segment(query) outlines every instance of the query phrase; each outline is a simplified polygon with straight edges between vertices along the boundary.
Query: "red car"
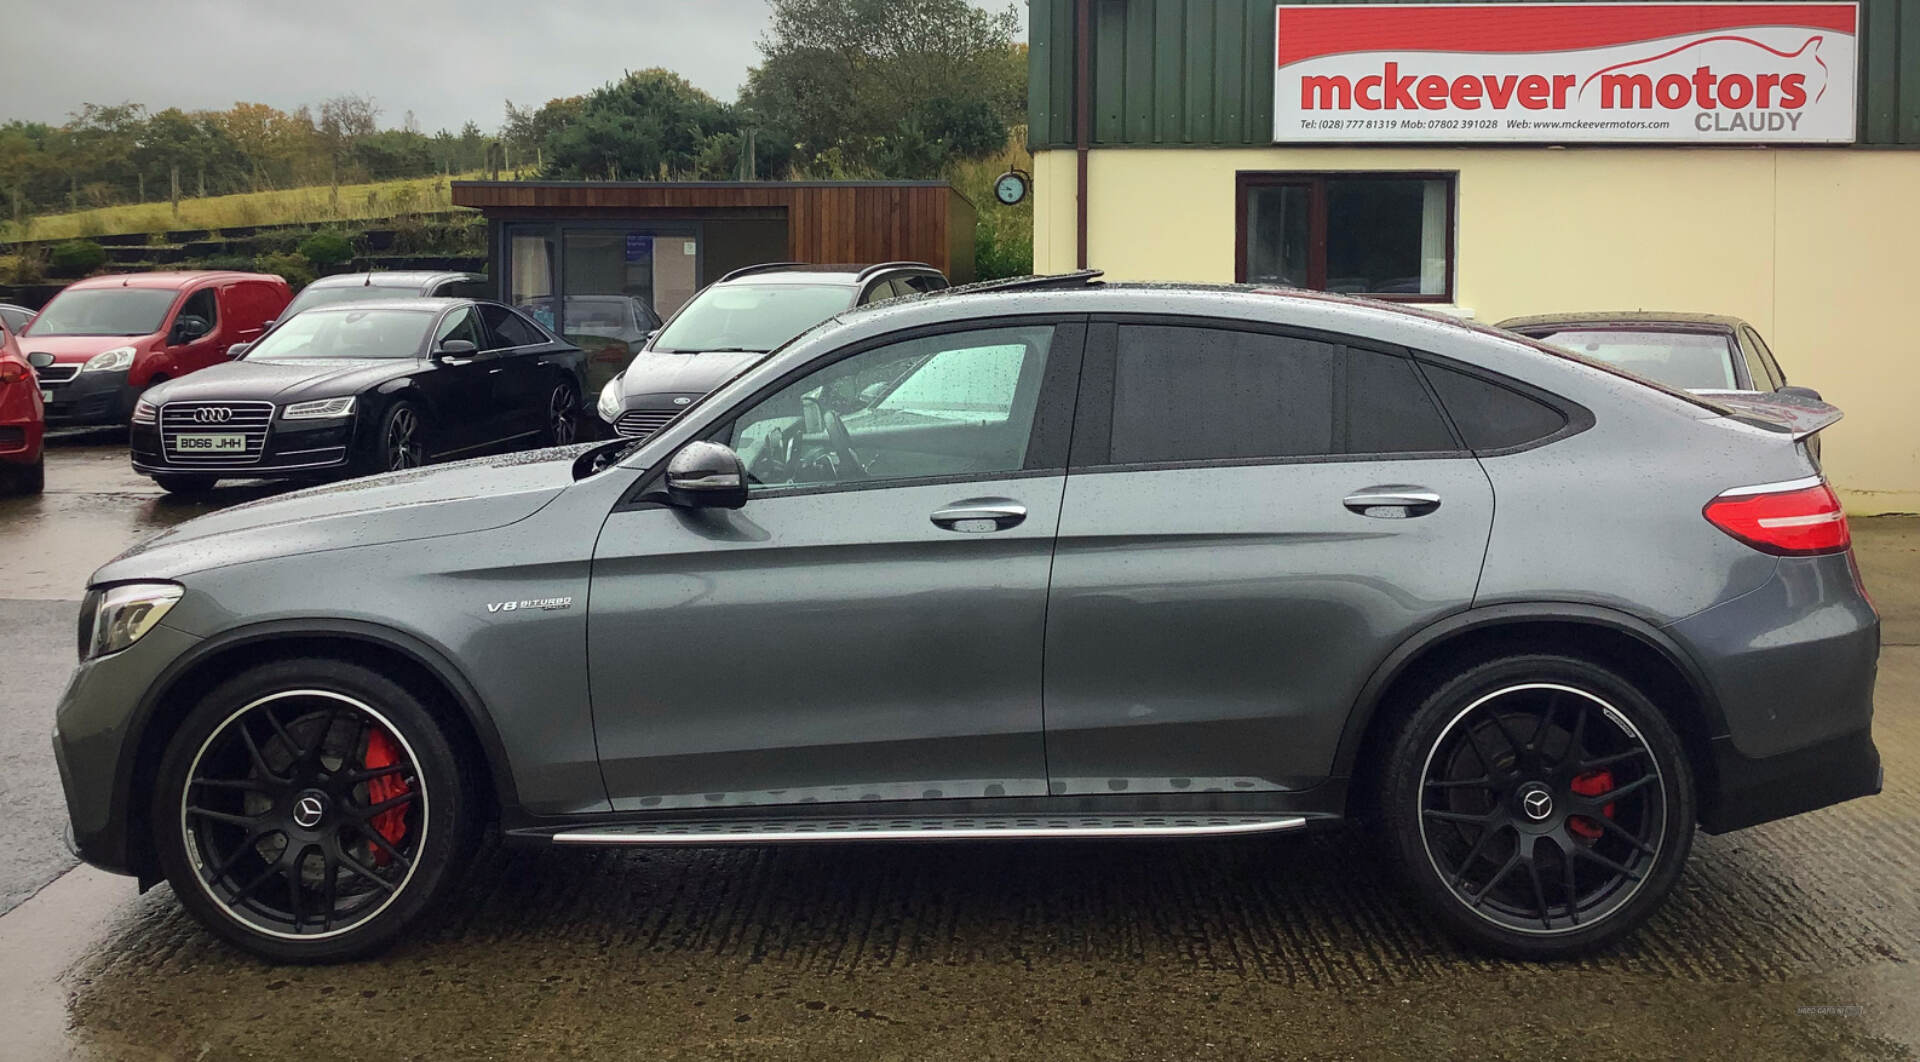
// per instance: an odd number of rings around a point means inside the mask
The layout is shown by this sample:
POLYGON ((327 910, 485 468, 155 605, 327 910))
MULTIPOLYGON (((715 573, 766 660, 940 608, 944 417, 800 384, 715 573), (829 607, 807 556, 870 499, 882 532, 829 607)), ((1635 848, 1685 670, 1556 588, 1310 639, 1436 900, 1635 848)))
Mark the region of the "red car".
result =
POLYGON ((44 483, 43 435, 44 423, 42 395, 33 370, 23 355, 12 331, 0 321, 0 494, 39 493, 44 483))
POLYGON ((52 299, 20 337, 20 346, 35 366, 44 400, 46 422, 54 426, 127 424, 139 394, 154 383, 227 361, 230 346, 255 341, 292 299, 288 285, 280 276, 235 272, 173 272, 92 277, 71 284, 52 299))

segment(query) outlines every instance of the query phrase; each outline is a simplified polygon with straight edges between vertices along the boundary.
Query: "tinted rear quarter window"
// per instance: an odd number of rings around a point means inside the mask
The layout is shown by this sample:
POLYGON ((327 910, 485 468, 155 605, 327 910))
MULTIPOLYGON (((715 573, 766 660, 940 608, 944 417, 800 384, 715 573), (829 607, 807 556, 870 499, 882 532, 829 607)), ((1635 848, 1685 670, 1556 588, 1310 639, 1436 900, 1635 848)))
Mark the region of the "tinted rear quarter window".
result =
POLYGON ((1428 363, 1422 368, 1468 447, 1476 451, 1500 450, 1527 445, 1553 435, 1567 425, 1567 418, 1558 410, 1517 391, 1481 378, 1428 363))
POLYGON ((502 347, 515 347, 547 343, 546 337, 535 326, 515 312, 505 307, 489 304, 480 304, 480 313, 502 347))

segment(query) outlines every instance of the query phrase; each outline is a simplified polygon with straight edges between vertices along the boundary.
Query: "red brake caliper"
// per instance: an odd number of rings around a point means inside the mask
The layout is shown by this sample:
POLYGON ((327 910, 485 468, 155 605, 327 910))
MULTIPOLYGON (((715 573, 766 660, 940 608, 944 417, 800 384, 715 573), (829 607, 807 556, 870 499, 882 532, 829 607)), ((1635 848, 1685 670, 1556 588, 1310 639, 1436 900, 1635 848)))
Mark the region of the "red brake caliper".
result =
MULTIPOLYGON (((372 770, 393 766, 400 758, 396 744, 383 729, 375 726, 369 734, 364 761, 365 769, 372 770)), ((378 804, 409 792, 409 785, 399 772, 376 777, 368 782, 368 803, 378 804)), ((374 816, 372 826, 388 843, 396 847, 406 832, 405 807, 397 807, 374 816)), ((391 859, 386 851, 376 846, 372 854, 376 866, 386 866, 391 859)))
MULTIPOLYGON (((1594 797, 1611 791, 1615 786, 1611 771, 1599 770, 1576 776, 1569 785, 1575 794, 1587 797, 1594 797)), ((1589 842, 1598 840, 1604 834, 1604 827, 1583 816, 1570 816, 1567 820, 1567 826, 1570 832, 1589 842)), ((1602 807, 1602 812, 1608 820, 1614 817, 1614 804, 1608 803, 1602 807)))

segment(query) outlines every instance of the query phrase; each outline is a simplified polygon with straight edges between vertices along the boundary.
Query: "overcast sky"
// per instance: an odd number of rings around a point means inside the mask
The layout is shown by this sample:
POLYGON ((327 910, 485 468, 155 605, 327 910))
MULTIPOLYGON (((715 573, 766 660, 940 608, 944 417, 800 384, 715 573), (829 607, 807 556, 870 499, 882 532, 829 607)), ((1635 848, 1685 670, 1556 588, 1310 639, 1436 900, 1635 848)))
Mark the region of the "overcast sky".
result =
MULTIPOLYGON (((288 109, 351 91, 376 98, 383 126, 398 126, 409 109, 425 132, 474 120, 487 132, 499 128, 508 98, 522 106, 588 91, 631 70, 667 66, 723 100, 733 99, 758 53, 754 45, 768 21, 767 0, 561 0, 198 0, 4 0, 7 47, 0 61, 0 118, 61 123, 82 104, 144 103, 150 108, 225 109, 242 100, 288 109)), ((1007 0, 981 1, 980 6, 1004 9, 1007 0)))

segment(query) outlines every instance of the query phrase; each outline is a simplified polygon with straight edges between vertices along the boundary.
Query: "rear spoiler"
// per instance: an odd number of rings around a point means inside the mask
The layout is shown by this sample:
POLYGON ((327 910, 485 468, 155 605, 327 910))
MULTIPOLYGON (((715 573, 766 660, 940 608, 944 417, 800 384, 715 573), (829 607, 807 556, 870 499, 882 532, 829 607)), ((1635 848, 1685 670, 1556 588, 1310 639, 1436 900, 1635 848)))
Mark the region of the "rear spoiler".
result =
POLYGON ((1706 400, 1722 408, 1731 419, 1770 431, 1788 435, 1796 442, 1807 438, 1840 420, 1844 414, 1840 409, 1816 398, 1785 392, 1774 392, 1762 394, 1714 395, 1706 400))

